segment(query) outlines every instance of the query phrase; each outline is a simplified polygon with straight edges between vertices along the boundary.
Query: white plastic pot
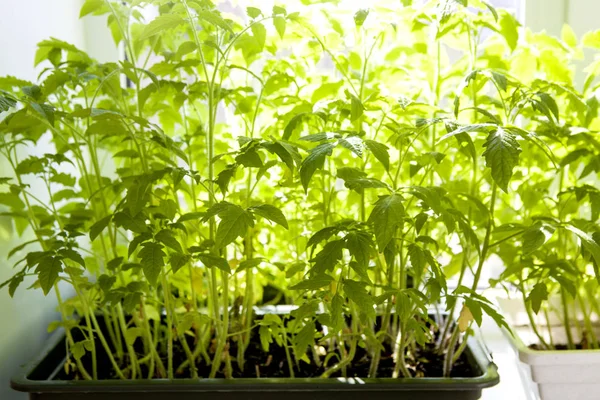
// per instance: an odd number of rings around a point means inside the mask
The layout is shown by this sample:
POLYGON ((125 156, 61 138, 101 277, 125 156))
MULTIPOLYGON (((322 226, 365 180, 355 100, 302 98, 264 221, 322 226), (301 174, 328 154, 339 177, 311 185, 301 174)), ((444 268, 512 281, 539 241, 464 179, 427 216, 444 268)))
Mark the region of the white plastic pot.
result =
MULTIPOLYGON (((515 336, 505 332, 517 354, 524 383, 530 387, 532 391, 540 400, 600 400, 600 350, 568 350, 546 351, 533 350, 528 346, 539 343, 539 341, 528 323, 523 303, 505 299, 498 299, 500 306, 513 329, 515 336)), ((563 326, 551 326, 552 334, 555 344, 566 344, 566 334, 563 326)), ((541 334, 546 336, 548 328, 541 324, 541 334)), ((576 329, 572 329, 574 337, 578 341, 576 329)))

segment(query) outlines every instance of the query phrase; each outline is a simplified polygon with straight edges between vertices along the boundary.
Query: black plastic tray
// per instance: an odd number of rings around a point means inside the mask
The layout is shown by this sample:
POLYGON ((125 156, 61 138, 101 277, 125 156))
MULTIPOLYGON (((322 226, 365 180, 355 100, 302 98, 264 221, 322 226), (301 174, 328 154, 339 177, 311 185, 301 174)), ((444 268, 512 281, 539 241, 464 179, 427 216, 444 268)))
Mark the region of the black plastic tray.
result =
POLYGON ((472 378, 326 378, 259 378, 215 379, 183 379, 66 381, 52 379, 64 364, 66 357, 65 333, 61 328, 50 337, 44 349, 36 359, 22 368, 19 374, 12 379, 11 386, 15 390, 29 393, 30 400, 217 400, 322 400, 351 400, 355 399, 400 400, 416 399, 423 400, 475 400, 480 398, 483 389, 499 383, 497 368, 477 339, 470 337, 465 351, 468 359, 479 376, 472 378))

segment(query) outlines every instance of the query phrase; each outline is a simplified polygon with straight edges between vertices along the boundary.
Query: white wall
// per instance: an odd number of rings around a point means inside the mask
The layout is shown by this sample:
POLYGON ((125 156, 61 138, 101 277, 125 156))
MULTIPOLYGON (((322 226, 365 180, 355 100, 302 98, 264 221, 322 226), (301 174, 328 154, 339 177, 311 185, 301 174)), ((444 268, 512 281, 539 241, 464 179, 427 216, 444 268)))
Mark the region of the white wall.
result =
MULTIPOLYGON (((69 42, 86 51, 101 61, 115 61, 118 56, 102 17, 87 17, 80 21, 78 13, 83 0, 0 0, 0 76, 13 75, 23 79, 35 81, 40 69, 32 68, 37 42, 52 37, 69 42)), ((25 399, 26 395, 12 391, 9 387, 9 379, 22 364, 30 360, 40 348, 47 336, 46 329, 49 322, 57 318, 55 297, 52 293, 45 297, 38 291, 25 291, 26 284, 18 290, 14 299, 10 299, 6 290, 0 291, 0 400, 17 400, 25 399)), ((0 219, 0 283, 12 276, 12 262, 6 261, 8 251, 23 240, 10 232, 7 219, 0 219)), ((10 175, 6 165, 0 162, 0 176, 10 175)))

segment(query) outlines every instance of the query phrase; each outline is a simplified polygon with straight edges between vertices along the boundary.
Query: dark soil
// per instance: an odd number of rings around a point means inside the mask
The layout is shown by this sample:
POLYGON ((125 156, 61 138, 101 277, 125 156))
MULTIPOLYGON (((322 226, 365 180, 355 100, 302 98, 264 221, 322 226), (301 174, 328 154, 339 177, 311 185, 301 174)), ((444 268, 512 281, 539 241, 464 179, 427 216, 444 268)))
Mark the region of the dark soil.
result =
MULTIPOLYGON (((244 369, 240 370, 235 358, 237 354, 237 342, 232 338, 228 343, 228 353, 232 368, 231 378, 290 378, 289 369, 284 348, 272 343, 268 354, 263 351, 257 329, 251 336, 250 343, 246 351, 244 369)), ((436 352, 433 345, 426 346, 406 355, 409 370, 413 376, 424 377, 442 377, 444 357, 436 352)), ((338 363, 338 357, 330 357, 327 365, 318 366, 308 352, 310 364, 303 361, 294 366, 295 378, 305 378, 318 377, 328 368, 338 363)), ((345 377, 367 378, 369 369, 371 358, 365 349, 358 347, 353 363, 347 367, 345 377)), ((100 342, 96 339, 98 379, 113 379, 117 378, 109 359, 105 353, 100 342)), ((454 366, 451 377, 475 377, 482 373, 468 361, 467 352, 464 352, 454 366)), ((382 353, 377 378, 391 378, 394 370, 393 350, 387 345, 382 353)), ((75 380, 80 379, 74 367, 74 361, 71 368, 62 368, 53 379, 59 380, 75 380)), ((181 344, 175 340, 174 345, 174 369, 187 360, 181 344)), ((209 376, 211 368, 200 356, 196 360, 199 377, 205 378, 209 376)), ((89 352, 81 359, 88 372, 92 371, 91 357, 89 352)), ((176 374, 175 378, 181 379, 190 378, 189 367, 182 372, 176 374)), ((135 345, 139 359, 145 354, 139 339, 135 345)), ((216 378, 225 378, 225 362, 223 362, 216 378)), ((165 367, 167 366, 166 349, 159 348, 159 352, 162 356, 165 367)), ((144 379, 148 376, 148 365, 141 365, 144 379)), ((195 346, 193 337, 187 336, 188 344, 192 350, 195 346)), ((209 354, 213 358, 215 343, 214 338, 209 354)), ((340 372, 331 374, 331 378, 345 376, 340 372)), ((77 330, 73 330, 73 334, 77 335, 77 330)), ((326 358, 320 357, 322 361, 326 358)))
MULTIPOLYGON (((555 345, 553 350, 570 350, 567 344, 557 344, 559 345, 555 345)), ((533 344, 528 346, 529 348, 533 350, 541 351, 548 350, 537 344, 533 344)), ((586 350, 590 348, 587 345, 585 346, 581 343, 575 345, 575 349, 578 350, 586 350)))

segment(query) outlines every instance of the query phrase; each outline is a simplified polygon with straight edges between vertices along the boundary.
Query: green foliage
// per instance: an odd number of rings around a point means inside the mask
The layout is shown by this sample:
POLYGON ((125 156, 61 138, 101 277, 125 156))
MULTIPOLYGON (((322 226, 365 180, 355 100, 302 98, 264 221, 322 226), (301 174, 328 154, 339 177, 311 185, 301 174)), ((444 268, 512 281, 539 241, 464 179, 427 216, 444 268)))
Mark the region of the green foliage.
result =
MULTIPOLYGON (((192 363, 211 365, 208 378, 243 368, 253 328, 265 353, 276 345, 285 350, 290 377, 312 359, 324 367, 324 378, 335 372, 345 374, 359 347, 372 362, 370 377, 375 377, 383 349, 394 349, 394 377, 409 376, 408 366, 418 370, 412 355, 418 346, 436 346, 445 359, 444 372, 448 377, 473 323, 481 324, 485 313, 502 327, 507 323, 480 291, 498 257, 504 269, 491 283, 518 291, 530 314, 553 312, 553 297, 581 305, 587 318, 598 310, 600 243, 600 192, 597 188, 600 154, 597 90, 600 61, 589 66, 583 90, 576 89, 573 66, 584 46, 600 50, 598 32, 587 33, 580 43, 567 27, 561 40, 522 29, 512 15, 483 1, 387 2, 347 13, 331 1, 292 1, 267 11, 260 1, 247 1, 246 15, 233 15, 204 0, 130 0, 125 2, 85 0, 80 15, 104 15, 115 41, 127 51, 127 59, 118 63, 99 63, 74 46, 53 38, 40 43, 34 60, 47 66, 37 83, 0 77, 0 157, 9 169, 0 180, 0 214, 11 219, 15 232, 32 236, 9 252, 15 267, 14 277, 1 284, 12 295, 30 276, 45 295, 64 284, 73 286, 75 299, 61 299, 62 327, 83 332, 85 340, 67 343, 76 365, 89 352, 103 351, 87 335, 102 335, 121 363, 114 371, 124 378, 139 378, 137 361, 151 363, 150 377, 173 378, 183 370, 198 374, 192 363), (290 315, 255 315, 255 306, 280 302, 297 306, 290 315), (196 349, 184 349, 186 361, 180 367, 168 349, 192 335, 196 349), (110 323, 109 333, 97 329, 86 316, 104 314, 110 323), (445 304, 452 318, 441 321, 429 317, 429 309, 445 304), (142 8, 151 7, 159 13, 152 21, 143 18, 142 8), (74 315, 84 316, 81 327, 75 328, 74 315), (145 352, 132 357, 128 344, 145 352), (150 330, 165 315, 164 328, 150 330), (432 331, 444 336, 435 343, 432 331), (275 287, 275 301, 266 299, 275 287)), ((590 332, 586 342, 597 347, 599 342, 590 332)), ((78 378, 92 378, 79 365, 78 378)))

